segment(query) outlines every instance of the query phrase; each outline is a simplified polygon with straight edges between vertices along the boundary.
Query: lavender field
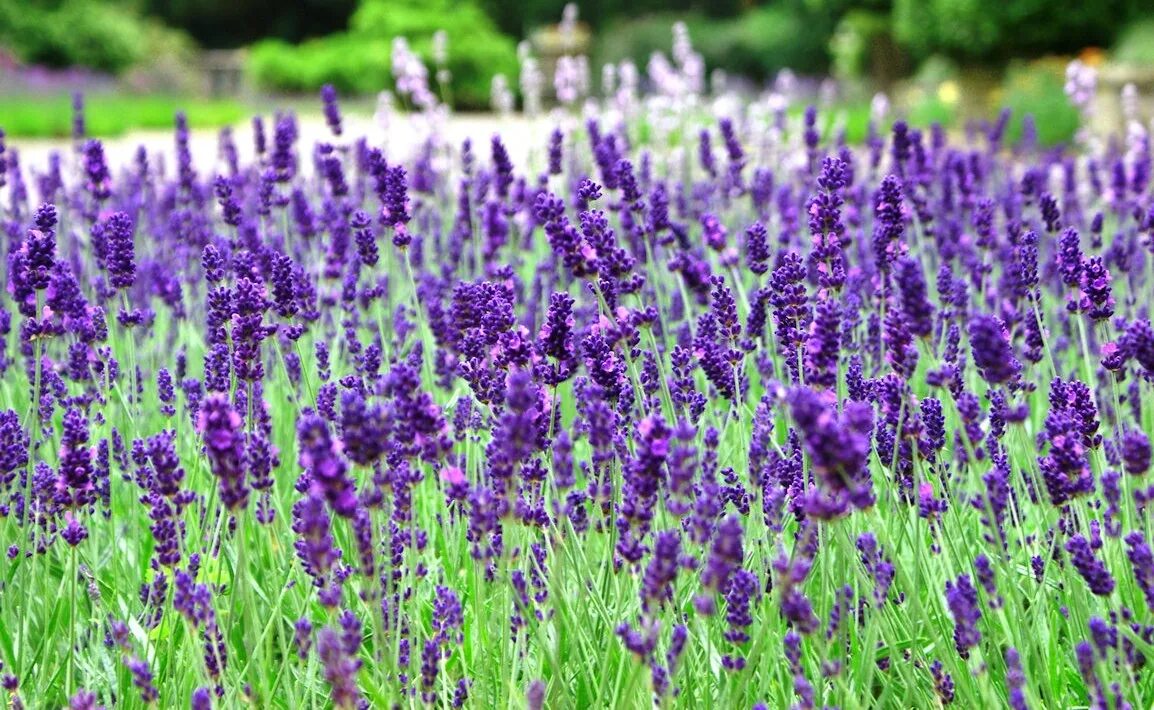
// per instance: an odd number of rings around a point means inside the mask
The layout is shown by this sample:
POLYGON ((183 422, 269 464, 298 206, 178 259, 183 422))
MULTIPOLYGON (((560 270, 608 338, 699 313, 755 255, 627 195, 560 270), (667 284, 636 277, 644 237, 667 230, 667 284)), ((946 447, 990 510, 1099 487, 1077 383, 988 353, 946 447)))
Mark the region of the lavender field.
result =
POLYGON ((221 134, 216 159, 193 158, 187 125, 177 116, 173 151, 114 162, 85 133, 80 105, 74 142, 35 164, 20 162, 18 141, 0 150, 0 202, 6 290, 0 324, 0 670, 6 707, 95 707, 846 708, 1146 708, 1154 704, 1154 569, 1150 434, 1154 429, 1154 206, 1149 135, 1137 119, 1120 141, 1082 133, 1075 145, 1052 151, 1007 139, 1007 114, 955 135, 888 117, 880 100, 865 144, 845 145, 840 116, 785 96, 705 98, 691 51, 649 68, 653 96, 625 81, 605 99, 562 98, 549 139, 511 159, 508 134, 457 144, 440 139, 443 110, 417 71, 399 89, 426 138, 389 148, 345 131, 335 92, 322 93, 328 135, 305 142, 293 114, 270 115, 221 134))

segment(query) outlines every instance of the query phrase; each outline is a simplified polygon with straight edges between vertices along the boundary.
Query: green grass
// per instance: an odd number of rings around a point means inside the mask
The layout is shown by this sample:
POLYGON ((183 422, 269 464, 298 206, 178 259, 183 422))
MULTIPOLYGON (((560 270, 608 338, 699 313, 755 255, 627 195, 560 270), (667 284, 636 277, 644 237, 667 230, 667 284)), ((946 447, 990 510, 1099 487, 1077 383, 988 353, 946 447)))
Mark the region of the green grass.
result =
MULTIPOLYGON (((107 94, 94 94, 85 98, 87 134, 93 137, 115 137, 134 130, 166 130, 172 128, 174 114, 179 110, 186 112, 191 128, 214 128, 238 122, 249 113, 241 101, 182 96, 107 94)), ((63 138, 71 135, 72 117, 71 97, 67 95, 30 95, 0 95, 0 126, 8 136, 26 138, 63 138)))

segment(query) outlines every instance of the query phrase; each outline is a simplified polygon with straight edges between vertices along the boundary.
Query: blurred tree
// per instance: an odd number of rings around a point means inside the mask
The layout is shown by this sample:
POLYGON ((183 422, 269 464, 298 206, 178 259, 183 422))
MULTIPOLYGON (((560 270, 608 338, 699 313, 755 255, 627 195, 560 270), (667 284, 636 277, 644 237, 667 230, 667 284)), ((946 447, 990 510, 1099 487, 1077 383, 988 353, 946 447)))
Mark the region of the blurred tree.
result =
MULTIPOLYGON (((749 0, 582 0, 578 3, 581 19, 596 29, 601 28, 615 21, 652 15, 677 12, 700 14, 717 18, 728 18, 737 16, 745 10, 767 3, 749 0)), ((502 31, 513 36, 526 36, 536 27, 557 22, 561 18, 562 10, 569 0, 482 0, 482 6, 502 31)), ((772 5, 796 5, 800 0, 788 0, 768 3, 772 5)))
POLYGON ((1125 23, 1151 7, 1150 0, 1083 0, 1079 2, 1056 2, 1052 0, 893 0, 893 25, 896 38, 921 57, 940 52, 961 59, 1003 61, 1020 56, 1036 56, 1051 52, 1073 52, 1087 46, 1103 46, 1109 44, 1125 23))
POLYGON ((294 42, 343 30, 358 5, 357 0, 139 0, 145 11, 185 30, 203 46, 211 48, 227 48, 240 46, 271 37, 294 42))
POLYGON ((0 0, 0 44, 9 48, 23 61, 55 67, 79 65, 114 73, 123 71, 139 59, 144 51, 141 38, 148 27, 127 3, 110 2, 103 4, 89 0, 0 0))
MULTIPOLYGON (((741 2, 724 3, 712 7, 710 14, 700 10, 648 12, 639 15, 606 20, 594 35, 593 61, 597 65, 629 59, 642 69, 655 50, 668 54, 671 48, 671 25, 678 20, 685 23, 694 46, 704 59, 708 70, 723 69, 732 74, 756 80, 771 78, 784 67, 809 75, 827 72, 830 61, 829 40, 844 10, 854 4, 849 0, 779 0, 742 6, 741 2), (730 13, 719 17, 717 13, 730 13)), ((885 4, 888 0, 865 0, 867 5, 885 4)), ((883 22, 888 28, 888 6, 883 22)))
MULTIPOLYGON (((341 92, 367 94, 391 87, 392 39, 405 36, 413 51, 430 66, 433 55, 433 35, 443 30, 447 38, 447 67, 451 75, 451 99, 457 107, 482 108, 488 106, 492 76, 497 73, 516 77, 517 63, 514 40, 500 33, 476 0, 362 0, 350 21, 347 30, 293 45, 278 39, 265 40, 254 45, 249 61, 249 71, 258 84, 269 89, 298 92, 314 91, 325 83, 333 83, 341 92)), ((429 75, 430 87, 437 90, 434 66, 429 75)))

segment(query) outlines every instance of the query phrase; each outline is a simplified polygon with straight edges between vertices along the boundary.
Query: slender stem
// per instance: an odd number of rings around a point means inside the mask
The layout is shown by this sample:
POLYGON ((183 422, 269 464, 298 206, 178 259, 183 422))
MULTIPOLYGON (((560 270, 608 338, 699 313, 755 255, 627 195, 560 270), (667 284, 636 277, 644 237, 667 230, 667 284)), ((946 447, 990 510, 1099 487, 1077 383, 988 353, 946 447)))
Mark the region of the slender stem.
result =
POLYGON ((75 691, 74 678, 76 650, 77 596, 77 580, 78 574, 77 549, 73 545, 70 550, 70 587, 69 640, 66 688, 69 695, 75 691))

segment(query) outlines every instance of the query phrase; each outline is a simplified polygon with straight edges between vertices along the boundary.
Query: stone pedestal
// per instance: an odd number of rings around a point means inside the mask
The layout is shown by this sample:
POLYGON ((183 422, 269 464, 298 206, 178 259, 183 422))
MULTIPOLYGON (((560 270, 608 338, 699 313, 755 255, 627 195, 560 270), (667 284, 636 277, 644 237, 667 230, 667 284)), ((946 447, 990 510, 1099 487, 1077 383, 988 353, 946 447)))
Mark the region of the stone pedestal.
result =
POLYGON ((1092 122, 1093 130, 1102 135, 1123 134, 1125 130, 1125 119, 1122 96, 1124 88, 1127 84, 1133 84, 1137 91, 1138 118, 1146 125, 1154 118, 1154 65, 1129 65, 1107 64, 1099 69, 1095 107, 1095 112, 1092 122))

